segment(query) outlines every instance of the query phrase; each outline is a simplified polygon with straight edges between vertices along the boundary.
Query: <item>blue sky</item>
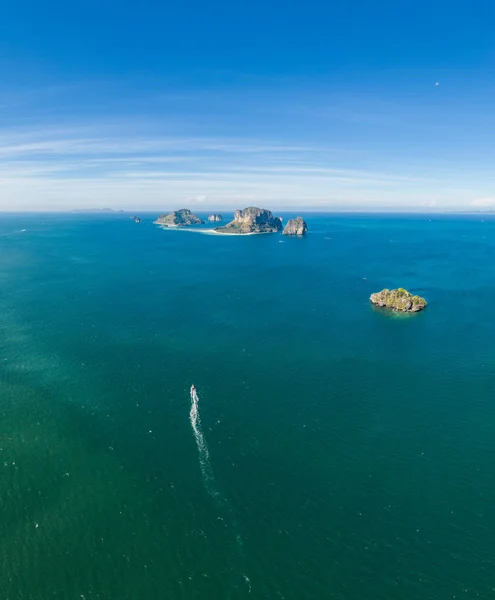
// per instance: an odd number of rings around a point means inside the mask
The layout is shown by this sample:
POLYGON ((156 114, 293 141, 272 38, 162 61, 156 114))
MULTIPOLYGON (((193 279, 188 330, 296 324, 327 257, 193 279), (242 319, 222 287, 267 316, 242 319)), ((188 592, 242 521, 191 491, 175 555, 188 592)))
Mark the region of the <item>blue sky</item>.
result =
POLYGON ((490 2, 400 1, 200 3, 135 2, 31 3, 8 2, 1 7, 0 32, 0 210, 62 209, 109 206, 116 208, 162 210, 186 205, 197 210, 236 208, 255 203, 270 208, 439 210, 495 207, 495 4, 490 2))

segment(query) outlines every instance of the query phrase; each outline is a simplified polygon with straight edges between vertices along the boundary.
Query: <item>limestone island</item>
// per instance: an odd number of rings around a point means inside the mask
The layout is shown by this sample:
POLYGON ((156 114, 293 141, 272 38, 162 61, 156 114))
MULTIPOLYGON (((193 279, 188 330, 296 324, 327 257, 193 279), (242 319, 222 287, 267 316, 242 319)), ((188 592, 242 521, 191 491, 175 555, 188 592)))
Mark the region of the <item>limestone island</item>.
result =
POLYGON ((224 219, 223 218, 221 214, 210 214, 208 217, 208 221, 211 222, 220 222, 224 219))
POLYGON ((133 219, 135 223, 141 223, 142 221, 140 217, 136 216, 131 216, 130 218, 132 221, 133 219))
POLYGON ((427 304, 425 299, 417 295, 413 295, 403 288, 394 289, 394 290, 385 289, 380 292, 371 294, 370 300, 375 306, 384 307, 396 312, 418 312, 426 308, 427 304))
POLYGON ((154 223, 164 226, 178 226, 176 227, 204 224, 204 221, 195 215, 188 209, 181 209, 170 213, 167 215, 161 214, 154 223))
POLYGON ((289 220, 286 225, 283 231, 283 235, 288 235, 303 236, 307 234, 308 228, 306 223, 301 217, 297 217, 297 218, 289 220))
POLYGON ((236 210, 234 220, 222 227, 215 228, 214 231, 218 233, 229 234, 255 234, 279 232, 282 228, 282 222, 280 218, 274 217, 271 211, 255 207, 248 207, 242 210, 236 210))

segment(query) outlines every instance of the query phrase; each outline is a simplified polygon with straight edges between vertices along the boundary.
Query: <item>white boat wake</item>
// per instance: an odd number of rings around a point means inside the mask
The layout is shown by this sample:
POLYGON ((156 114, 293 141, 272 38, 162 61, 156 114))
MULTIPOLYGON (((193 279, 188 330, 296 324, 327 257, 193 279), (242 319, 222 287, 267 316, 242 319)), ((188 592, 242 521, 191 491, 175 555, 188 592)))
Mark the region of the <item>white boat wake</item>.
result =
MULTIPOLYGON (((199 399, 195 387, 191 385, 190 395, 191 399, 190 420, 194 435, 198 451, 200 467, 204 484, 207 491, 214 499, 219 508, 221 508, 229 515, 231 524, 234 530, 237 547, 242 561, 245 562, 243 550, 243 541, 241 536, 238 532, 237 524, 235 519, 234 510, 226 498, 223 498, 215 486, 215 480, 210 458, 208 447, 202 431, 199 410, 199 399)), ((244 573, 241 574, 251 594, 251 582, 248 576, 244 573)))
POLYGON ((200 467, 206 489, 211 496, 218 498, 219 494, 214 485, 214 476, 210 460, 209 451, 201 427, 201 423, 198 404, 199 400, 197 393, 194 387, 191 387, 190 397, 191 395, 190 423, 193 429, 199 456, 200 467))
POLYGON ((22 230, 17 230, 5 233, 1 233, 0 236, 1 237, 7 236, 11 236, 17 234, 26 232, 26 229, 20 229, 22 230))

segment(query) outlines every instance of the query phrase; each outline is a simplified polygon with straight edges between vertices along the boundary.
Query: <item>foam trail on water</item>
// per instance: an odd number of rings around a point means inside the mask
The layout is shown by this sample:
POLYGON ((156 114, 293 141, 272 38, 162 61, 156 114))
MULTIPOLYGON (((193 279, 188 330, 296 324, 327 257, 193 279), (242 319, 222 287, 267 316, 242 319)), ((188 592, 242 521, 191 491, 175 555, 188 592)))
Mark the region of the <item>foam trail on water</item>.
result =
POLYGON ((14 235, 19 233, 23 233, 26 232, 26 229, 20 229, 22 230, 17 230, 5 233, 1 233, 0 235, 1 237, 5 236, 9 236, 14 235))
MULTIPOLYGON (((191 399, 190 420, 194 434, 198 451, 201 471, 205 486, 208 492, 215 500, 218 506, 228 513, 234 530, 237 545, 242 561, 246 562, 242 550, 243 544, 242 536, 238 533, 234 512, 227 499, 223 498, 215 487, 215 481, 208 448, 206 441, 202 432, 199 410, 199 398, 194 387, 191 387, 190 395, 191 399)), ((242 573, 243 578, 249 589, 249 593, 251 593, 251 582, 245 573, 242 573)))
POLYGON ((193 430, 198 450, 201 471, 207 491, 214 497, 218 497, 219 495, 218 491, 214 488, 214 476, 210 460, 209 451, 201 427, 201 423, 198 404, 199 400, 196 390, 192 387, 190 393, 191 399, 190 420, 193 430))

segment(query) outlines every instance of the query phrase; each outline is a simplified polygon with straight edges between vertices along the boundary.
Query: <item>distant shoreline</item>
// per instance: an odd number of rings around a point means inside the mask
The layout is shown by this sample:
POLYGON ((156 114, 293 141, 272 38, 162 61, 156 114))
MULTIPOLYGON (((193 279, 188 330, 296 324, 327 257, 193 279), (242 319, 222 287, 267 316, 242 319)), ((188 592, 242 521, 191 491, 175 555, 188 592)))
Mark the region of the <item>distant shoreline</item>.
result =
POLYGON ((193 226, 184 226, 172 224, 171 225, 167 224, 166 225, 155 222, 153 223, 157 225, 163 230, 172 229, 176 230, 189 231, 194 231, 199 233, 208 234, 228 236, 234 236, 241 237, 253 235, 260 235, 264 234, 279 233, 277 232, 257 232, 235 233, 223 232, 217 231, 212 228, 208 229, 204 229, 196 228, 193 226))
POLYGON ((214 229, 211 230, 211 232, 216 235, 235 236, 243 237, 242 236, 258 235, 275 233, 279 233, 277 232, 272 231, 266 232, 255 232, 237 233, 233 233, 217 231, 214 229))

